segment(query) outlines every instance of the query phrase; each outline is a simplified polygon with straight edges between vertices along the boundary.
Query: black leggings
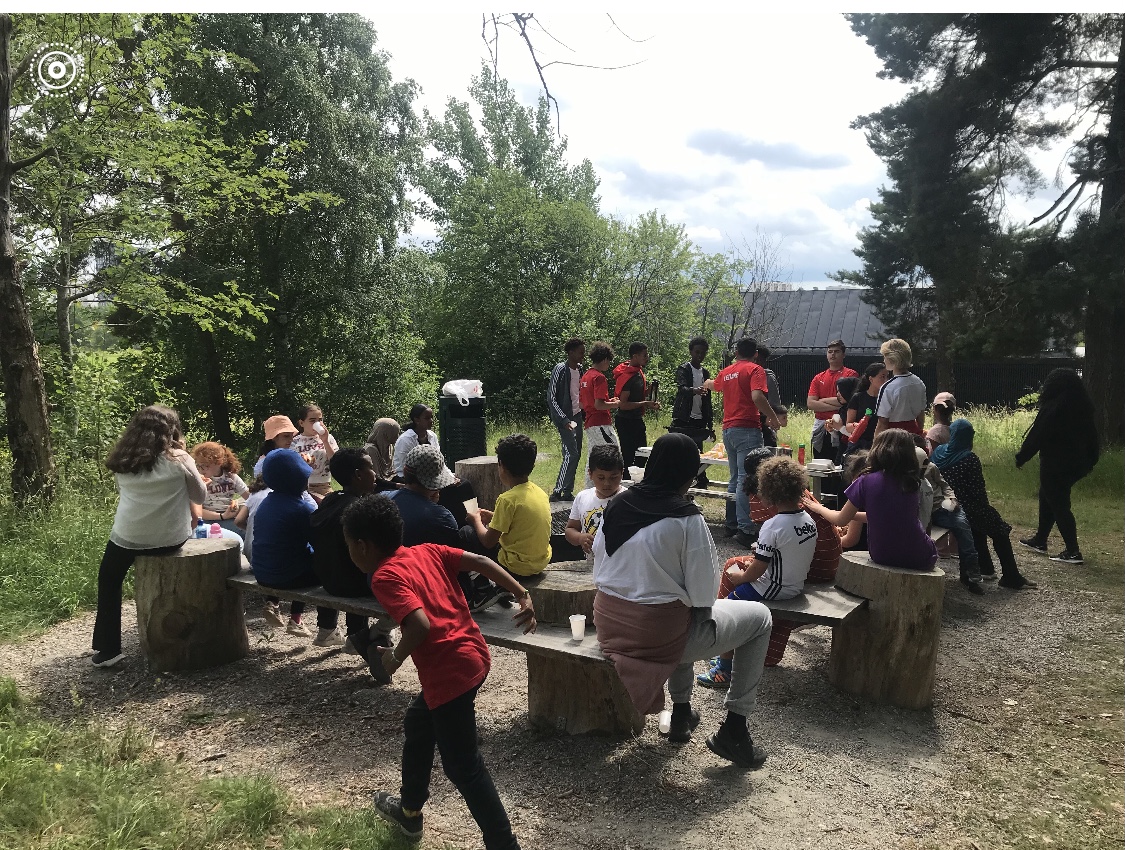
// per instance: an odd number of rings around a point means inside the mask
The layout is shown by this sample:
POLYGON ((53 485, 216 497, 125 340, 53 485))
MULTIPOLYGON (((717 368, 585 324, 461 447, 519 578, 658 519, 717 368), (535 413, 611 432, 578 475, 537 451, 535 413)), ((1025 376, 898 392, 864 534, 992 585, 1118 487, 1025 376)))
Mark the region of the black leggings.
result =
POLYGON ((1036 537, 1041 542, 1046 542, 1053 526, 1057 524, 1059 532, 1063 539, 1065 549, 1071 552, 1078 551, 1079 547, 1077 536, 1076 522, 1071 507, 1071 490, 1078 479, 1050 475, 1041 469, 1039 495, 1039 519, 1036 537))
POLYGON ((995 568, 987 545, 990 538, 1001 566, 1001 575, 1013 575, 1019 573, 1012 546, 1009 533, 990 535, 983 531, 972 527, 973 540, 977 550, 979 567, 982 574, 989 575, 995 575, 995 568))
POLYGON ((97 611, 91 647, 96 651, 117 654, 121 649, 121 614, 122 586, 128 571, 138 556, 167 554, 180 548, 183 544, 166 547, 146 549, 127 549, 109 541, 106 546, 98 573, 98 588, 97 611))

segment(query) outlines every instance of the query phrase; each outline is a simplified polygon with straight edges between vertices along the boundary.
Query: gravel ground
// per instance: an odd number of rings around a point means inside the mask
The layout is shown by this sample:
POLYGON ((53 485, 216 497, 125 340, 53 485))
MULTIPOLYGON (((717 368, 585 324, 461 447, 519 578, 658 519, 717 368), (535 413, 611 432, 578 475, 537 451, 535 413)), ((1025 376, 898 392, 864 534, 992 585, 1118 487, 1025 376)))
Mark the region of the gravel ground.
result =
MULTIPOLYGON (((770 753, 764 769, 747 773, 715 758, 702 743, 722 718, 721 695, 698 688, 695 701, 704 719, 692 742, 676 746, 659 737, 653 717, 641 735, 630 739, 560 737, 531 730, 526 719, 526 670, 523 654, 494 647, 492 672, 476 701, 483 753, 525 848, 557 848, 832 848, 968 846, 947 815, 965 801, 949 790, 968 750, 984 745, 1003 753, 1005 736, 1019 723, 1019 691, 1064 665, 1077 664, 1067 647, 1091 635, 1121 631, 1121 611, 1097 605, 1076 620, 1073 595, 1064 595, 1064 567, 1020 552, 1026 574, 1040 581, 1040 590, 1011 593, 989 584, 985 597, 971 597, 957 584, 955 562, 942 561, 948 575, 934 710, 917 712, 870 706, 837 691, 826 681, 831 632, 822 626, 793 634, 784 662, 764 675, 751 733, 770 753)), ((23 644, 0 646, 0 669, 37 697, 46 715, 58 719, 88 717, 115 729, 131 724, 151 731, 158 752, 201 775, 265 773, 289 788, 299 802, 365 806, 376 788, 397 789, 403 711, 419 685, 409 662, 389 688, 376 688, 360 660, 267 627, 260 615, 260 600, 251 596, 246 606, 252 648, 247 659, 215 670, 170 674, 150 670, 138 653, 133 605, 123 609, 126 662, 111 670, 95 670, 86 658, 93 618, 88 613, 23 644)), ((427 811, 427 846, 481 847, 480 837, 459 795, 437 768, 427 811)), ((729 542, 719 541, 723 556, 736 554, 729 542)))

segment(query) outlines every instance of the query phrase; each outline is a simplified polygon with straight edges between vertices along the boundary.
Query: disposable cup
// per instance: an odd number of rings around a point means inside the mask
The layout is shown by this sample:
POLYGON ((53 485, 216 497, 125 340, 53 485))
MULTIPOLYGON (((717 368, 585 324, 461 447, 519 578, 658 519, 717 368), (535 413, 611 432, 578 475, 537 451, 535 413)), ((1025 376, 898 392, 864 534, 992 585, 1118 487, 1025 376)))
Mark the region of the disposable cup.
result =
POLYGON ((569 619, 572 633, 572 638, 576 640, 582 640, 584 637, 586 619, 585 615, 571 615, 569 619))

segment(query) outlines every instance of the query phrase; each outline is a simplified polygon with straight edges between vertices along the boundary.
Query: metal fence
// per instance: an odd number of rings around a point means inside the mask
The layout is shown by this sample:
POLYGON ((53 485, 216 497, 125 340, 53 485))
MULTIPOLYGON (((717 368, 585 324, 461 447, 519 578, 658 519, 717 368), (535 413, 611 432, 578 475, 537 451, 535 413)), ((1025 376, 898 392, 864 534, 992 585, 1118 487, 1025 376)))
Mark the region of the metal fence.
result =
MULTIPOLYGON (((990 362, 971 361, 954 364, 955 395, 959 405, 983 405, 1015 407, 1022 396, 1037 391, 1046 375, 1055 368, 1073 368, 1081 372, 1082 360, 1062 357, 1031 360, 1010 360, 990 362)), ((777 375, 783 402, 804 407, 812 378, 827 367, 824 354, 812 355, 782 355, 774 358, 767 364, 777 375)), ((938 392, 950 389, 937 386, 936 369, 933 364, 916 365, 913 370, 926 384, 930 399, 938 392)), ((845 357, 845 365, 861 373, 871 362, 881 362, 881 358, 868 356, 845 357)))

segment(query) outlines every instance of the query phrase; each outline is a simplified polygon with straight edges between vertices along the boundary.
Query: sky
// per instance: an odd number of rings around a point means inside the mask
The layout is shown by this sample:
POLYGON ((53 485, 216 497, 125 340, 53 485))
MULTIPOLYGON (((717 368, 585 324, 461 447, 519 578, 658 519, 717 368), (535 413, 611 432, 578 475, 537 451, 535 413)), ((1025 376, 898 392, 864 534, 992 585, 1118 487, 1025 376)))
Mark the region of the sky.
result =
MULTIPOLYGON (((748 249, 760 233, 780 244, 780 279, 799 285, 833 285, 826 275, 841 269, 857 269, 857 231, 872 222, 868 209, 887 177, 881 161, 868 149, 863 133, 848 126, 857 117, 898 101, 908 90, 901 82, 877 79, 882 63, 837 11, 772 14, 726 10, 688 13, 681 11, 584 12, 577 14, 536 13, 547 34, 534 35, 543 64, 552 60, 606 68, 554 65, 546 68, 547 83, 559 103, 559 122, 571 164, 589 158, 600 180, 601 212, 628 220, 653 209, 685 227, 690 240, 707 252, 748 249)), ((467 102, 469 82, 487 56, 480 12, 407 13, 359 9, 372 21, 396 79, 412 78, 422 89, 417 106, 440 116, 450 96, 467 102)), ((502 30, 498 66, 524 104, 533 105, 543 89, 518 34, 502 30)), ((1055 190, 1049 187, 1030 200, 1009 197, 1008 215, 1023 222, 1047 208, 1055 190)), ((1058 148, 1036 154, 1037 163, 1051 182, 1066 150, 1058 148)), ((433 225, 419 220, 412 234, 419 239, 433 236, 433 225)))

